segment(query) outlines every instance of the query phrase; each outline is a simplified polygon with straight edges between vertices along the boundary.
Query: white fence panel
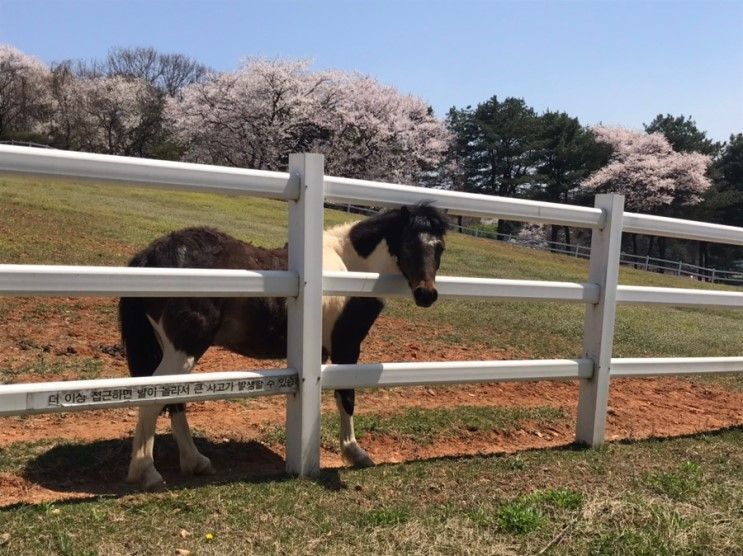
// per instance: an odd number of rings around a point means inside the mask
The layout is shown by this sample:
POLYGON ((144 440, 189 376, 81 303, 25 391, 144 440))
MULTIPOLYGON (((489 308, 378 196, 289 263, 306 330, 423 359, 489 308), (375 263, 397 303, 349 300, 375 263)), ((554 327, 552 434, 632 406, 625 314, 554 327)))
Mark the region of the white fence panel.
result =
POLYGON ((133 268, 29 265, 0 265, 0 295, 125 296, 148 297, 177 296, 286 296, 289 312, 287 369, 27 384, 0 385, 0 416, 273 394, 287 394, 287 471, 308 476, 319 471, 320 389, 467 383, 512 380, 579 379, 580 389, 576 438, 594 447, 603 443, 609 378, 709 372, 736 372, 743 369, 743 357, 663 358, 611 358, 615 309, 618 303, 743 307, 743 292, 616 285, 622 231, 738 245, 743 245, 743 228, 623 212, 623 200, 618 196, 598 195, 595 207, 581 207, 324 176, 322 155, 291 155, 289 173, 273 172, 0 145, 0 172, 49 177, 281 198, 289 201, 289 271, 259 271, 133 268), (553 360, 392 363, 360 365, 321 365, 321 295, 410 296, 408 285, 401 277, 362 273, 322 272, 323 197, 333 202, 380 206, 429 201, 456 214, 592 228, 590 272, 587 283, 471 278, 440 276, 436 282, 441 296, 557 301, 587 304, 582 358, 553 360))

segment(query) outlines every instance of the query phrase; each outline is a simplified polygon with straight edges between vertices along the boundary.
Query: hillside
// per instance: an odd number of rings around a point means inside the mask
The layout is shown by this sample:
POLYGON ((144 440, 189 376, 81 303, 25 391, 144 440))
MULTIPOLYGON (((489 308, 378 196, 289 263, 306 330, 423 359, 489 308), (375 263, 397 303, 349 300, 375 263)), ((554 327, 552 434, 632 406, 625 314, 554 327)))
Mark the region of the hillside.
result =
MULTIPOLYGON (((0 182, 0 262, 14 263, 121 265, 138 249, 165 232, 185 226, 210 224, 256 244, 274 247, 286 242, 286 203, 271 200, 155 190, 3 177, 0 182)), ((484 302, 480 300, 444 300, 428 310, 416 309, 407 299, 389 301, 387 314, 416 322, 424 335, 435 329, 437 339, 456 345, 479 345, 506 350, 525 358, 575 357, 581 350, 583 305, 539 302, 484 302)), ((618 312, 615 342, 615 356, 731 356, 743 353, 743 313, 735 310, 621 306, 618 312)), ((452 233, 443 260, 441 274, 493 277, 575 281, 586 281, 587 261, 452 233)), ((620 278, 622 284, 715 288, 707 284, 622 267, 620 278)), ((356 217, 328 209, 325 220, 327 227, 356 217)), ((11 301, 0 299, 0 308, 11 301)))

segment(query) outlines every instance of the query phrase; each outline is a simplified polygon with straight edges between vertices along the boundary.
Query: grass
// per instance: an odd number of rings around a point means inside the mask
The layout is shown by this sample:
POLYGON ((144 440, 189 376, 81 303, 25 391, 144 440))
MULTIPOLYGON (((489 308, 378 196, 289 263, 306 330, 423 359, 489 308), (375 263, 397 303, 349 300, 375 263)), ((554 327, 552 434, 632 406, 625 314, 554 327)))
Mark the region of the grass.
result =
MULTIPOLYGON (((171 554, 181 548, 196 554, 292 553, 335 554, 341 552, 483 554, 534 554, 546 549, 551 554, 733 554, 743 543, 743 428, 673 440, 612 444, 599 451, 582 451, 569 447, 496 457, 448 458, 356 470, 325 471, 317 480, 289 480, 282 475, 245 475, 222 484, 196 484, 156 494, 104 496, 66 503, 23 504, 0 510, 0 554, 171 554)), ((156 236, 187 225, 209 224, 259 244, 274 247, 286 242, 286 205, 277 201, 213 195, 1 177, 0 186, 0 263, 119 265, 156 236)), ((525 358, 574 357, 580 353, 583 328, 583 306, 558 303, 443 301, 426 311, 413 309, 409 300, 390 300, 388 313, 413 322, 421 330, 445 330, 438 338, 450 343, 506 349, 525 358)), ((617 314, 615 356, 683 356, 743 354, 743 316, 735 310, 620 306, 617 314)), ((359 436, 377 434, 426 443, 476 430, 512 430, 525 420, 548 423, 564 417, 554 409, 466 408, 405 411, 384 415, 360 415, 356 422, 359 436)), ((75 489, 77 477, 96 476, 105 485, 123 476, 127 446, 117 441, 80 445, 56 438, 35 443, 17 443, 0 449, 0 472, 30 477, 64 475, 55 488, 75 489)), ((584 281, 588 273, 586 261, 455 234, 451 235, 441 273, 508 278, 584 281)), ((42 354, 22 370, 4 363, 0 373, 45 373, 80 369, 91 378, 100 370, 97 361, 67 356, 58 360, 42 354)), ((625 284, 690 287, 690 281, 623 268, 619 279, 625 284)), ((75 301, 49 304, 42 300, 25 318, 34 325, 59 314, 80 311, 75 301)), ((338 430, 337 417, 323 423, 324 444, 335 447, 338 430)), ((98 321, 115 326, 113 304, 95 312, 98 321)), ((326 210, 327 226, 347 220, 350 215, 326 210)), ((243 453, 214 444, 227 462, 243 453)), ((743 389, 743 377, 725 377, 725 387, 743 389)), ((1 299, 0 319, 14 306, 12 299, 1 299)), ((280 443, 281 431, 271 429, 263 440, 280 443)), ((34 338, 23 339, 33 349, 34 338)), ((717 288, 695 282, 694 287, 717 288)))
MULTIPOLYGON (((550 545, 550 554, 732 554, 743 544, 743 428, 692 438, 612 444, 597 452, 567 448, 526 452, 516 455, 433 460, 359 470, 327 470, 316 480, 287 480, 282 476, 257 478, 150 494, 138 494, 51 504, 21 505, 0 512, 0 535, 7 532, 10 538, 0 550, 10 554, 173 554, 178 547, 196 554, 334 554, 353 550, 379 554, 424 553, 471 554, 534 554, 550 545), (693 479, 694 488, 682 487, 683 503, 676 499, 676 486, 668 490, 667 479, 657 479, 669 474, 693 479)), ((32 465, 40 446, 13 446, 13 468, 32 465)), ((75 452, 71 446, 66 457, 74 462, 75 452)))
MULTIPOLYGON (((0 176, 0 261, 8 263, 82 264, 124 264, 133 253, 161 234, 188 225, 211 225, 258 244, 276 248, 286 241, 286 204, 275 200, 86 184, 0 176)), ((414 308, 408 299, 390 299, 387 314, 413 321, 425 330, 447 325, 447 333, 438 337, 450 343, 505 349, 528 358, 551 358, 574 357, 581 353, 584 309, 583 305, 548 302, 495 302, 484 304, 478 300, 443 300, 427 310, 414 308)), ((737 310, 632 306, 620 306, 616 314, 615 357, 673 356, 733 356, 743 353, 743 316, 737 310)), ((442 263, 441 274, 582 282, 587 278, 587 261, 567 256, 557 255, 453 233, 442 263)), ((619 278, 622 284, 691 287, 688 280, 623 267, 619 278)), ((328 209, 324 215, 327 227, 356 217, 328 209)), ((718 286, 694 282, 693 287, 714 288, 718 286)), ((8 301, 0 299, 0 314, 8 301)), ((111 326, 115 326, 115 315, 110 315, 111 326)))
MULTIPOLYGON (((543 425, 550 425, 567 417, 560 409, 549 407, 498 407, 460 406, 455 408, 408 408, 392 414, 357 414, 354 419, 356 437, 361 441, 368 435, 386 436, 426 445, 446 438, 460 438, 469 432, 482 431, 510 432, 519 428, 528 421, 543 425)), ((340 423, 338 414, 322 415, 322 443, 325 448, 333 450, 337 449, 340 423)), ((265 431, 262 441, 272 444, 283 444, 285 440, 285 430, 283 426, 277 425, 265 431)))

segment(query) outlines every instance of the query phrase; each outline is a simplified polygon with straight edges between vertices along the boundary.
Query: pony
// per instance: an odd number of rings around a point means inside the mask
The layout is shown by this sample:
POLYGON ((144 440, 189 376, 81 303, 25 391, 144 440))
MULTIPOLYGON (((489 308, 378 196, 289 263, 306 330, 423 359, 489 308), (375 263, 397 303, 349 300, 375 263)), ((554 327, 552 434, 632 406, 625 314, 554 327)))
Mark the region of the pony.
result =
MULTIPOLYGON (((119 317, 122 341, 131 376, 146 376, 188 373, 211 345, 220 346, 239 354, 256 358, 285 358, 287 346, 287 311, 285 298, 123 298, 119 301, 119 317)), ((402 274, 406 278, 416 305, 430 307, 438 297, 435 280, 444 248, 448 223, 445 215, 428 202, 389 209, 363 220, 334 227, 323 233, 323 269, 332 270, 402 274)), ((129 267, 153 267, 287 270, 287 248, 268 249, 255 246, 210 227, 192 227, 173 232, 154 241, 130 260, 129 267)), ((127 480, 149 490, 160 487, 164 480, 154 466, 153 453, 156 419, 164 409, 170 414, 172 432, 178 447, 181 472, 185 474, 211 474, 215 472, 210 460, 196 449, 186 418, 185 404, 139 406, 127 480)), ((362 343, 384 306, 382 300, 375 298, 322 296, 322 358, 338 364, 356 364, 362 343)), ((353 425, 355 391, 348 389, 335 391, 336 404, 340 415, 340 447, 344 462, 355 467, 371 466, 374 462, 356 441, 353 425)))

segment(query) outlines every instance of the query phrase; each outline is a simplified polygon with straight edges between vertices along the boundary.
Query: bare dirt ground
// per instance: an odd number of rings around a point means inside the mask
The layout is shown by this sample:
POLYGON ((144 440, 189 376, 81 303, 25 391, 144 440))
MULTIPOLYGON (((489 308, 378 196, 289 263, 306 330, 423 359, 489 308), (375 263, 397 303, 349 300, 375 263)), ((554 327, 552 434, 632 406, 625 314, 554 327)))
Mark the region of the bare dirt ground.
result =
MULTIPOLYGON (((0 419, 0 459, 4 449, 15 443, 53 440, 59 444, 42 446, 22 471, 0 473, 0 506, 131 493, 134 489, 123 483, 128 456, 128 444, 136 422, 136 408, 0 419)), ((531 449, 564 446, 572 443, 578 390, 577 383, 546 381, 441 387, 399 388, 361 392, 357 397, 358 413, 390 414, 409 407, 444 408, 461 406, 526 407, 547 406, 561 409, 567 417, 548 426, 530 421, 513 431, 464 431, 459 437, 440 439, 428 444, 373 433, 365 436, 363 444, 376 463, 398 463, 412 460, 510 453, 531 449)), ((112 314, 115 303, 110 300, 48 300, 40 311, 37 300, 20 300, 6 306, 0 316, 0 369, 6 382, 33 382, 81 378, 78 363, 95 370, 97 376, 125 376, 126 368, 112 314)), ((194 484, 251 479, 280 473, 283 468, 283 448, 279 443, 266 445, 257 441, 284 419, 284 397, 275 397, 236 402, 221 401, 189 404, 189 422, 199 436, 199 448, 211 458, 219 474, 208 478, 180 478, 167 418, 159 420, 156 462, 171 488, 183 488, 194 484)), ((613 380, 610 394, 607 436, 610 441, 684 435, 743 425, 743 394, 711 383, 668 378, 613 380)), ((362 361, 526 359, 525 354, 468 345, 452 346, 437 337, 447 330, 423 331, 406 321, 382 316, 362 348, 362 361)), ((257 361, 212 348, 201 361, 197 371, 282 367, 283 361, 257 361)), ((327 469, 344 465, 334 447, 323 447, 322 464, 327 469)), ((323 402, 323 411, 336 411, 329 395, 323 402)))

